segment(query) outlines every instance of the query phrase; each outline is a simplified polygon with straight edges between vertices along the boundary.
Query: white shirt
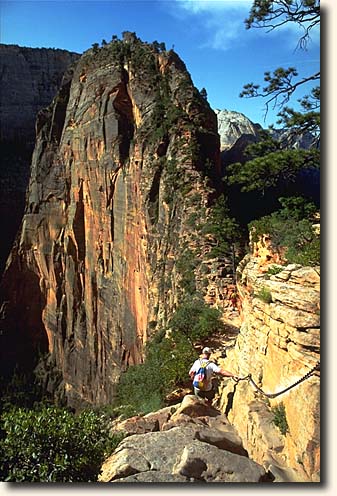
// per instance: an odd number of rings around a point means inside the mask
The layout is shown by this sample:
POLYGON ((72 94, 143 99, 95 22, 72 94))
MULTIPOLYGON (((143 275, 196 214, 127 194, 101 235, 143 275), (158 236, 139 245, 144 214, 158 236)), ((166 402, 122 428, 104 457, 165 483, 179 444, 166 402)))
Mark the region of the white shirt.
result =
MULTIPOLYGON (((206 372, 205 376, 205 384, 203 390, 205 391, 209 391, 212 389, 212 385, 211 378, 214 372, 215 373, 219 373, 221 370, 219 366, 212 362, 209 362, 206 367, 205 372, 206 372)), ((201 361, 209 361, 205 358, 201 358, 203 359, 197 359, 192 366, 189 372, 190 375, 193 371, 193 373, 197 373, 201 365, 201 361)))

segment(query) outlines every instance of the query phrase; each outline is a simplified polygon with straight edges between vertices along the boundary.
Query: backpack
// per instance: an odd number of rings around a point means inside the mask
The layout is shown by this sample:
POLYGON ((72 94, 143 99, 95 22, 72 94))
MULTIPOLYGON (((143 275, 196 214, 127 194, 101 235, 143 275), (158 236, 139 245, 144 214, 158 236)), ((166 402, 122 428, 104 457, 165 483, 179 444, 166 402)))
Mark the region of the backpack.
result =
POLYGON ((194 387, 202 390, 203 389, 205 385, 206 375, 206 368, 210 361, 204 360, 200 360, 200 366, 197 372, 194 377, 193 381, 193 385, 194 387))

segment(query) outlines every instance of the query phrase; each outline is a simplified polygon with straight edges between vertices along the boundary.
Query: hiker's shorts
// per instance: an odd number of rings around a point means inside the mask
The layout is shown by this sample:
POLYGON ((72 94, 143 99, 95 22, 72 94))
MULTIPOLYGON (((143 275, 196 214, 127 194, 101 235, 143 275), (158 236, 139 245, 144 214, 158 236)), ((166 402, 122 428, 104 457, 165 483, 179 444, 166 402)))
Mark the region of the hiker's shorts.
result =
POLYGON ((201 399, 213 400, 213 399, 215 395, 215 390, 212 389, 208 391, 203 391, 195 387, 194 388, 194 392, 195 396, 201 399))

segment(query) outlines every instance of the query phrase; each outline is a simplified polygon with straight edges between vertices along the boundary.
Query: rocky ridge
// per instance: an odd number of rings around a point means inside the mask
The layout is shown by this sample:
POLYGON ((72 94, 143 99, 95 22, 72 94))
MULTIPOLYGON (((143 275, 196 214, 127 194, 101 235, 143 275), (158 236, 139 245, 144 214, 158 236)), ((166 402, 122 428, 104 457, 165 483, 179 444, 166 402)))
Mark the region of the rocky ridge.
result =
POLYGON ((229 420, 236 428, 249 455, 256 461, 264 466, 275 460, 295 470, 300 481, 318 482, 320 477, 320 384, 319 371, 320 349, 320 274, 319 267, 305 267, 294 264, 280 264, 280 254, 273 254, 268 246, 268 239, 253 246, 252 255, 245 257, 239 265, 237 286, 241 303, 241 328, 234 347, 229 350, 223 364, 228 369, 243 377, 250 373, 258 386, 266 393, 276 393, 295 383, 318 365, 318 370, 298 385, 274 399, 270 399, 259 392, 247 381, 226 385, 221 392, 220 409, 227 412, 229 420), (281 405, 284 407, 284 418, 287 424, 287 431, 280 437, 266 435, 264 426, 273 422, 274 415, 272 409, 281 405))

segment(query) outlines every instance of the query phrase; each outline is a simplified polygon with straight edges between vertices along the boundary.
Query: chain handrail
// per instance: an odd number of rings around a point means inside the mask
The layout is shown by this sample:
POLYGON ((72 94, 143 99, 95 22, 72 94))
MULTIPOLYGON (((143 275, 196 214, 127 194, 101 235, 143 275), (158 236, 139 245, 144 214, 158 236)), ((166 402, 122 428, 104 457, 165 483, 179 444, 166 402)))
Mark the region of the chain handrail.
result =
POLYGON ((310 377, 316 370, 320 370, 320 361, 318 361, 314 367, 307 373, 301 378, 293 384, 284 389, 283 390, 276 393, 265 393, 255 382, 252 377, 252 374, 249 373, 247 376, 240 378, 234 378, 235 382, 239 382, 243 380, 248 380, 253 387, 258 391, 265 396, 269 398, 274 398, 286 392, 299 384, 310 377))

